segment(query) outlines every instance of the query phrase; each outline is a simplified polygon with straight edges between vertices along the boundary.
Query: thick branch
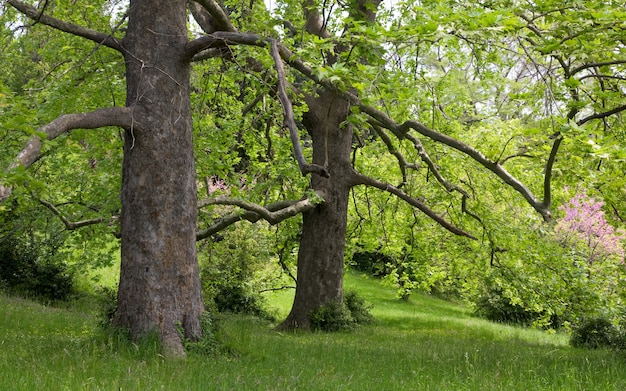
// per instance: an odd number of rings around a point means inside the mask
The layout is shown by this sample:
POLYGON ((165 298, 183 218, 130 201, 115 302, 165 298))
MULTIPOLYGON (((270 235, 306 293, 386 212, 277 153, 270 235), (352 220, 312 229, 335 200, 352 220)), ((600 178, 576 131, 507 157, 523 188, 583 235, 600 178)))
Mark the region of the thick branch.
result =
POLYGON ((321 16, 318 11, 316 2, 312 0, 303 0, 303 9, 305 16, 306 20, 305 27, 306 31, 321 38, 326 39, 331 37, 330 33, 327 29, 321 16))
POLYGON ((356 174, 358 184, 374 187, 392 194, 396 196, 422 212, 432 219, 448 231, 456 235, 467 237, 472 239, 476 239, 473 235, 453 225, 424 204, 424 203, 417 199, 410 196, 402 190, 387 183, 382 182, 370 177, 358 173, 356 174))
POLYGON ((292 202, 287 206, 272 211, 265 207, 236 198, 233 198, 225 196, 219 196, 214 198, 205 200, 202 204, 202 206, 216 205, 230 205, 237 206, 247 211, 253 212, 269 223, 274 225, 286 219, 313 208, 319 203, 318 200, 307 198, 297 201, 292 202))
POLYGON ((298 129, 294 117, 292 104, 287 94, 286 87, 286 76, 282 61, 278 49, 278 45, 276 41, 272 41, 271 46, 271 54, 274 60, 278 78, 277 85, 277 96, 282 106, 283 110, 285 124, 289 130, 290 135, 295 157, 298 163, 300 170, 303 175, 310 173, 315 173, 326 178, 330 176, 326 168, 316 164, 311 164, 307 163, 304 157, 300 143, 298 129))
POLYGON ((59 19, 49 16, 40 11, 36 8, 28 4, 18 0, 7 0, 8 3, 16 9, 31 19, 67 33, 91 40, 97 43, 122 52, 122 47, 119 40, 110 34, 107 34, 81 26, 63 21, 59 19))
POLYGON ((581 65, 580 66, 575 68, 570 71, 571 75, 574 75, 585 69, 600 67, 614 65, 626 64, 626 60, 613 60, 615 61, 610 61, 593 63, 589 63, 581 65))
POLYGON ((199 4, 211 15, 215 29, 219 31, 237 32, 237 30, 230 20, 228 16, 222 7, 214 0, 194 0, 199 4))
POLYGON ((577 120, 577 125, 582 125, 589 121, 596 119, 602 119, 621 112, 625 110, 626 110, 626 104, 625 104, 604 112, 596 113, 583 118, 578 121, 577 120))
POLYGON ((85 220, 74 222, 69 221, 58 209, 56 206, 46 200, 40 199, 39 202, 44 206, 51 210, 53 214, 57 216, 64 224, 67 230, 74 230, 85 226, 99 224, 103 222, 109 222, 117 219, 117 217, 105 218, 98 218, 85 220))
POLYGON ((229 226, 242 220, 246 220, 253 223, 263 219, 273 225, 277 224, 289 218, 313 208, 318 204, 323 201, 322 193, 317 192, 317 197, 313 199, 307 198, 296 201, 291 200, 287 201, 281 201, 268 205, 265 207, 239 199, 224 196, 198 201, 198 208, 202 208, 211 205, 227 205, 238 206, 246 211, 242 213, 235 213, 224 216, 218 219, 209 227, 197 233, 196 240, 202 240, 224 229, 229 226))
MULTIPOLYGON (((127 107, 114 107, 110 108, 102 108, 91 112, 78 114, 66 114, 39 128, 36 132, 45 134, 49 141, 73 129, 91 129, 109 126, 117 126, 130 128, 132 125, 132 109, 127 107)), ((33 136, 29 140, 24 148, 17 156, 16 160, 10 165, 9 170, 20 165, 26 168, 33 164, 39 157, 42 144, 41 139, 37 136, 33 136)), ((0 203, 10 196, 12 189, 0 184, 0 203)))
POLYGON ((188 4, 189 9, 194 19, 205 33, 210 34, 218 30, 216 26, 213 18, 205 8, 198 3, 194 1, 189 1, 188 4))

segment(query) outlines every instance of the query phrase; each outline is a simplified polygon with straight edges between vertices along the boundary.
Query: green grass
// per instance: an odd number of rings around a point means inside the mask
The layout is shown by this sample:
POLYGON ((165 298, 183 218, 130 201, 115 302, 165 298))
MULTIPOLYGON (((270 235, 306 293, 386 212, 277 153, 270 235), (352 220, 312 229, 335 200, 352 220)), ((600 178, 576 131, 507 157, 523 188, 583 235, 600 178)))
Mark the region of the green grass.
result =
MULTIPOLYGON (((98 331, 95 316, 76 309, 55 309, 19 299, 0 296, 0 390, 319 390, 626 390, 626 357, 605 350, 593 351, 574 349, 567 345, 567 336, 494 324, 472 317, 467 308, 424 295, 415 295, 408 303, 395 300, 393 290, 382 286, 375 280, 348 274, 345 287, 357 291, 371 303, 378 322, 349 333, 325 334, 279 333, 272 330, 272 325, 249 317, 227 316, 221 320, 220 336, 232 352, 209 357, 190 354, 186 360, 166 360, 159 356, 154 341, 147 341, 137 346, 98 331)), ((268 300, 282 317, 288 313, 292 292, 268 294, 268 300)))

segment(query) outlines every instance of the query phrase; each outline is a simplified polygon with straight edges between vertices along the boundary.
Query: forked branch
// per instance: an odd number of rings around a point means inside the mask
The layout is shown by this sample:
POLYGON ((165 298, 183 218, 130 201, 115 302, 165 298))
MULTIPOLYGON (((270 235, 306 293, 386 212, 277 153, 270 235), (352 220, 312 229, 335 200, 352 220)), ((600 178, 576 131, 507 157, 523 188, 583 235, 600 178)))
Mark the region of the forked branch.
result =
MULTIPOLYGON (((498 163, 489 159, 478 150, 452 137, 434 130, 415 120, 409 120, 399 124, 379 109, 362 102, 360 98, 349 89, 341 89, 336 86, 328 78, 320 78, 315 75, 313 70, 283 45, 272 39, 266 38, 256 34, 217 32, 189 42, 187 46, 187 52, 190 58, 196 53, 207 48, 225 45, 249 45, 261 47, 273 46, 273 52, 277 51, 282 59, 292 67, 317 84, 332 91, 348 100, 362 112, 366 114, 376 121, 378 125, 389 130, 398 138, 405 138, 407 133, 413 130, 434 141, 451 147, 471 158, 490 171, 523 196, 530 205, 547 221, 551 218, 549 193, 544 195, 544 200, 538 199, 533 192, 498 163)), ((553 151, 558 151, 558 144, 553 145, 553 151)), ((552 167, 546 164, 546 170, 552 167)), ((544 183, 549 183, 547 176, 544 183)))
POLYGON ((198 208, 202 208, 212 205, 226 205, 237 206, 245 211, 242 213, 232 213, 215 220, 212 225, 197 233, 196 240, 202 240, 222 230, 231 225, 243 220, 255 223, 262 219, 273 225, 277 224, 287 219, 296 215, 312 209, 317 205, 324 200, 322 193, 318 192, 314 197, 308 197, 297 201, 293 200, 281 201, 265 206, 266 207, 236 198, 222 196, 198 201, 198 208))

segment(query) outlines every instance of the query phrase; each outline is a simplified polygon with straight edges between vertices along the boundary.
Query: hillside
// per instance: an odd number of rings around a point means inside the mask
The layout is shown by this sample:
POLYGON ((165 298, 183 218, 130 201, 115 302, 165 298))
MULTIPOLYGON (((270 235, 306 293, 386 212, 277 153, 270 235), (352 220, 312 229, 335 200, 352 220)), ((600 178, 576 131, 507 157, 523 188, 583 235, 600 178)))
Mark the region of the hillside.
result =
MULTIPOLYGON (((425 295, 416 295, 408 302, 396 301, 393 291, 375 280, 349 274, 346 279, 346 288, 357 291, 373 305, 377 322, 351 333, 323 334, 286 334, 273 331, 270 324, 249 317, 227 316, 220 320, 220 335, 229 352, 211 357, 190 354, 187 360, 168 361, 159 356, 153 342, 147 341, 139 346, 119 340, 98 330, 95 315, 74 309, 56 309, 21 299, 0 296, 0 389, 7 390, 360 390, 626 390, 626 358, 607 351, 590 351, 574 349, 567 345, 567 336, 489 323, 472 317, 467 308, 425 295)), ((268 296, 269 302, 283 315, 289 308, 289 292, 268 296)))

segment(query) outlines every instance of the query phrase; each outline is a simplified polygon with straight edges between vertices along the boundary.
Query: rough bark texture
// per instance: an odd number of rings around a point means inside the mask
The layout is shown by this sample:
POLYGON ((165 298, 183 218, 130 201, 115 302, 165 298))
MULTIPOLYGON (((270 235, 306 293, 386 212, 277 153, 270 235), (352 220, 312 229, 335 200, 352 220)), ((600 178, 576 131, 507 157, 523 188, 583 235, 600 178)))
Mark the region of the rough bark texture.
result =
POLYGON ((298 256, 297 286, 294 302, 290 313, 279 329, 310 329, 309 313, 332 301, 342 302, 343 296, 343 278, 344 256, 348 201, 353 178, 353 170, 350 160, 351 145, 353 133, 349 126, 340 129, 340 124, 344 122, 349 112, 349 103, 326 89, 317 97, 308 97, 307 102, 309 109, 302 120, 313 140, 313 164, 326 165, 331 178, 325 178, 312 173, 311 184, 312 188, 325 196, 325 202, 308 211, 303 214, 303 228, 298 256))
POLYGON ((132 0, 130 6, 127 35, 122 43, 126 62, 127 92, 127 106, 134 106, 133 125, 125 131, 122 195, 121 234, 121 255, 122 259, 117 309, 113 324, 130 330, 131 336, 135 339, 153 331, 159 334, 165 352, 172 355, 185 355, 177 328, 181 325, 187 338, 201 337, 200 318, 203 308, 196 253, 195 233, 197 208, 193 143, 189 91, 189 65, 183 58, 184 45, 187 40, 185 0, 132 0))

